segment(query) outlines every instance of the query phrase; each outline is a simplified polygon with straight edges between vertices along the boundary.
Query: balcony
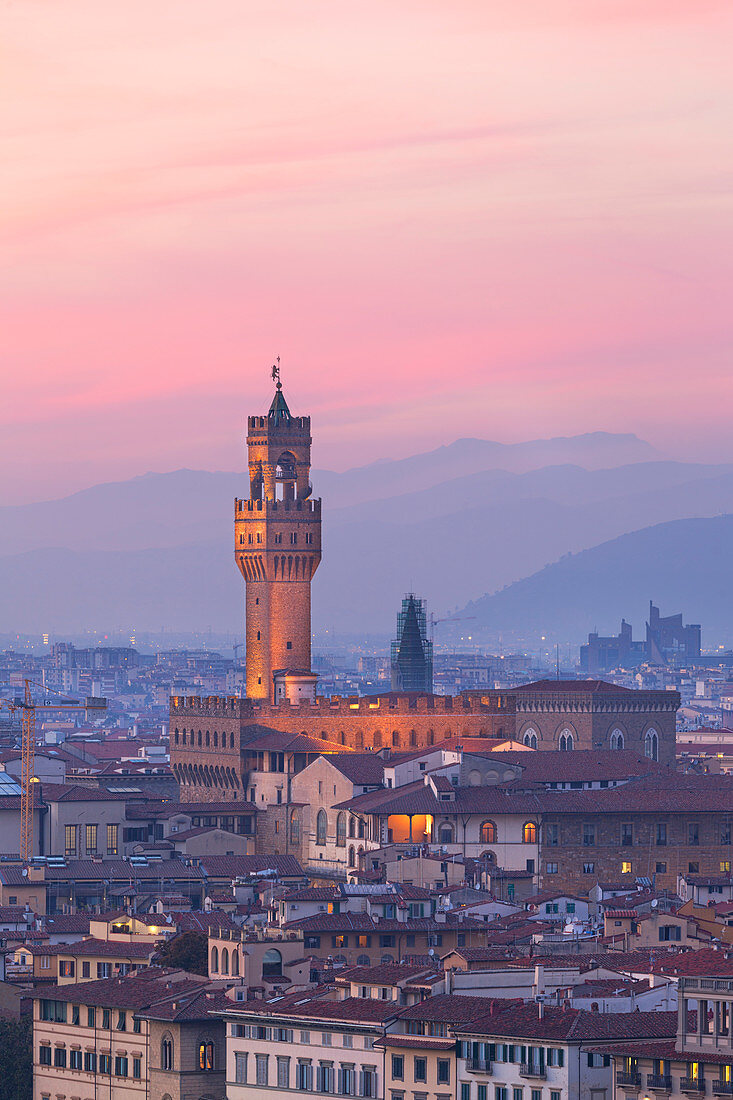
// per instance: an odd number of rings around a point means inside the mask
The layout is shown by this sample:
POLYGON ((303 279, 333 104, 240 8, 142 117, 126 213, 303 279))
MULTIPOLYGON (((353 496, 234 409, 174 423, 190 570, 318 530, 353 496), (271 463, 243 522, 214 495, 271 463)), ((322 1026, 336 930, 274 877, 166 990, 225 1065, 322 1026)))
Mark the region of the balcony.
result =
POLYGON ((671 1092, 672 1086, 672 1079, 670 1075, 647 1074, 647 1088, 653 1091, 664 1092, 671 1092))
POLYGON ((733 1096, 733 1081, 724 1081, 719 1079, 712 1081, 712 1094, 720 1096, 733 1096))
POLYGON ((682 1077, 680 1080, 680 1090, 683 1092, 698 1095, 705 1093, 706 1089, 706 1080, 702 1077, 695 1078, 689 1077, 682 1077))
POLYGON ((628 1072, 618 1071, 616 1074, 616 1083, 618 1087, 623 1087, 627 1089, 641 1089, 641 1074, 637 1072, 628 1072))
POLYGON ((490 1060, 481 1058, 466 1058, 466 1067, 467 1071, 471 1072, 491 1074, 492 1070, 492 1063, 490 1060))
POLYGON ((520 1068, 520 1076, 524 1077, 540 1079, 546 1079, 546 1069, 544 1065, 537 1063, 521 1063, 520 1068))

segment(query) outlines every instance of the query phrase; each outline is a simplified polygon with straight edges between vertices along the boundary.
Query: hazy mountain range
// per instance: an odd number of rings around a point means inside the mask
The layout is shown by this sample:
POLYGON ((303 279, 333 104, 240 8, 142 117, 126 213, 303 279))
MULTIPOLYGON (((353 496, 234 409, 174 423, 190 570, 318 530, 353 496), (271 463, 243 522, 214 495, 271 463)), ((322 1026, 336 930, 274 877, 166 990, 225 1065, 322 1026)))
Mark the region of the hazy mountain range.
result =
MULTIPOLYGON (((640 529, 671 521, 733 512, 733 464, 706 466, 665 460, 635 436, 596 434, 511 445, 468 439, 402 460, 385 460, 341 473, 313 470, 314 493, 324 500, 324 560, 314 582, 314 626, 391 634, 400 597, 412 587, 439 613, 470 603, 476 624, 499 630, 518 629, 560 613, 552 602, 553 579, 584 556, 557 563, 558 575, 543 567, 570 553, 577 554, 635 530, 614 565, 622 582, 638 575, 644 605, 650 596, 697 622, 705 617, 692 603, 693 589, 667 565, 675 546, 658 540, 650 566, 640 529)), ((181 470, 96 486, 57 501, 0 508, 0 620, 5 630, 68 632, 85 628, 242 630, 244 587, 233 560, 233 497, 247 494, 246 474, 181 470)), ((561 603, 568 640, 597 625, 602 631, 616 629, 621 615, 632 616, 632 599, 600 579, 597 593, 566 583, 561 603)), ((722 566, 709 564, 701 583, 709 591, 722 588, 722 566)))

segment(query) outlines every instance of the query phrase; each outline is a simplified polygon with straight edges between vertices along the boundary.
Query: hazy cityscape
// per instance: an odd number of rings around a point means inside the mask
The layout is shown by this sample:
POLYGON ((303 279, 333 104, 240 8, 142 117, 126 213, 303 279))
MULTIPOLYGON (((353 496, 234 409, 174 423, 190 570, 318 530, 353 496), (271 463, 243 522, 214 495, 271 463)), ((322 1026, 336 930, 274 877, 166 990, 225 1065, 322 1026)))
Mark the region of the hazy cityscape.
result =
POLYGON ((0 543, 0 1100, 287 1100, 295 1093, 330 1100, 713 1100, 733 1096, 733 592, 726 575, 733 548, 729 203, 732 9, 717 3, 571 5, 531 0, 517 10, 499 4, 211 2, 39 5, 30 1, 5 6, 2 51, 9 93, 0 124, 4 147, 0 543))

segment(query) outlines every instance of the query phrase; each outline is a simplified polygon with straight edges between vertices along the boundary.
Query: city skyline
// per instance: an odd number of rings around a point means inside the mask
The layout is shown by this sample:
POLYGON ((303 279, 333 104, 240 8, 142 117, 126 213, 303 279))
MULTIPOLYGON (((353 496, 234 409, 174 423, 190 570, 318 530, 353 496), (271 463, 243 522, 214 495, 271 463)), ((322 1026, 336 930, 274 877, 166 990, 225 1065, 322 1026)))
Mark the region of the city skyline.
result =
POLYGON ((733 15, 721 4, 596 4, 592 12, 535 0, 516 18, 493 5, 383 5, 246 7, 226 1, 177 4, 176 13, 135 2, 119 10, 72 0, 60 10, 41 4, 16 5, 5 13, 6 106, 0 128, 8 154, 3 223, 4 404, 0 501, 41 500, 156 469, 241 469, 245 412, 264 390, 269 364, 280 354, 287 390, 320 427, 316 466, 339 469, 431 449, 463 435, 509 442, 599 430, 635 433, 669 456, 718 462, 733 458, 726 436, 731 326, 724 292, 729 273, 726 124, 731 98, 727 51, 733 15))

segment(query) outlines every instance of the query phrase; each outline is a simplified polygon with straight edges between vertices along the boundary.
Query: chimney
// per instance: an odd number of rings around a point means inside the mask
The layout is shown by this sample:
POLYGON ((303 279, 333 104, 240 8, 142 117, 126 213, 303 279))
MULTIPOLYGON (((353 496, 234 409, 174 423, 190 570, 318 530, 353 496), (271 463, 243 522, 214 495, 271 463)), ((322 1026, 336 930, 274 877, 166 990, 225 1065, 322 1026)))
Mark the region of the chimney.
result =
POLYGON ((541 1021, 544 1019, 544 1000, 538 1000, 538 1020, 541 1021))

